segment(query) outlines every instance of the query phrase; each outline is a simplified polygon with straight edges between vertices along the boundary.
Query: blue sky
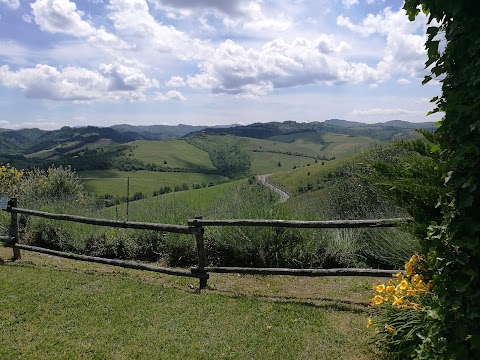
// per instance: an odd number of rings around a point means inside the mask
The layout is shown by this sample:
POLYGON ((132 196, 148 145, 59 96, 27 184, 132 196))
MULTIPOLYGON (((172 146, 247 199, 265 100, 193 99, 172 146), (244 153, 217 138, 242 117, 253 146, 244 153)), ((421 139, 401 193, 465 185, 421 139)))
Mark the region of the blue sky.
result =
POLYGON ((15 129, 29 127, 55 129, 64 126, 131 124, 178 124, 207 125, 294 120, 298 122, 319 121, 335 118, 372 123, 398 119, 416 122, 439 120, 425 115, 432 107, 428 100, 441 92, 438 82, 422 86, 426 56, 424 48, 425 17, 409 22, 402 9, 403 1, 369 0, 80 0, 0 0, 0 127, 15 129))

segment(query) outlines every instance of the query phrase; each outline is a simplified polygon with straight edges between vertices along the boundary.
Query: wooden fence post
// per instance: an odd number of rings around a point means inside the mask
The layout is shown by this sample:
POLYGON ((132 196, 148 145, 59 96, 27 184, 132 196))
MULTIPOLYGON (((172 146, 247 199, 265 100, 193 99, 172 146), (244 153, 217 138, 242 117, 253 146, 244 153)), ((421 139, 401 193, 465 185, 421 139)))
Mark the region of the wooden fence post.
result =
MULTIPOLYGON (((21 259, 21 256, 20 249, 16 248, 14 245, 20 241, 19 226, 18 214, 14 211, 10 211, 11 217, 10 235, 12 238, 13 253, 13 257, 12 260, 16 260, 21 259)), ((17 198, 11 198, 9 202, 9 207, 12 208, 16 208, 18 204, 17 198)))
MULTIPOLYGON (((206 275, 205 267, 206 263, 205 255, 204 236, 204 228, 200 225, 201 226, 196 225, 199 231, 196 235, 197 254, 198 262, 198 266, 197 273, 206 275)), ((207 287, 208 277, 207 276, 199 278, 199 286, 201 290, 207 287)), ((202 216, 195 216, 195 219, 200 220, 202 219, 202 216)))

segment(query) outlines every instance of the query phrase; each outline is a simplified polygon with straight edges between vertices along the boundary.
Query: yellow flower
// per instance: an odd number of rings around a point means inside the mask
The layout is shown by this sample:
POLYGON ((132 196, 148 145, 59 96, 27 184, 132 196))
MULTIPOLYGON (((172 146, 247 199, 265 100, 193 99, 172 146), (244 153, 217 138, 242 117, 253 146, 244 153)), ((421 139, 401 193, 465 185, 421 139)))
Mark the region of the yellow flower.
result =
POLYGON ((418 282, 423 280, 423 276, 419 274, 415 274, 412 278, 412 284, 417 284, 418 282))
POLYGON ((415 296, 417 292, 416 290, 407 290, 407 295, 410 296, 415 296))
POLYGON ((373 320, 371 318, 367 318, 367 328, 370 328, 373 324, 373 320))
POLYGON ((403 281, 404 277, 403 279, 403 275, 400 271, 399 273, 392 275, 395 277, 396 277, 398 282, 399 282, 403 281))
POLYGON ((388 293, 394 293, 395 291, 395 287, 394 285, 390 285, 386 287, 385 290, 388 293))
POLYGON ((379 295, 377 295, 372 298, 371 303, 373 305, 379 305, 383 303, 383 297, 379 295))
POLYGON ((374 288, 377 292, 381 293, 384 292, 385 288, 385 285, 384 284, 380 284, 374 287, 374 288))
POLYGON ((402 280, 404 281, 401 281, 399 285, 397 285, 397 289, 400 290, 404 291, 408 289, 409 289, 410 286, 409 285, 407 281, 406 280, 402 280))
POLYGON ((405 268, 407 276, 412 276, 414 273, 414 268, 412 264, 411 263, 407 263, 406 265, 405 263, 405 268))
POLYGON ((403 301, 403 297, 398 297, 394 295, 394 301, 392 303, 393 306, 398 306, 402 305, 403 301))
POLYGON ((386 326, 385 324, 385 328, 389 333, 393 334, 395 331, 391 326, 387 324, 386 326))

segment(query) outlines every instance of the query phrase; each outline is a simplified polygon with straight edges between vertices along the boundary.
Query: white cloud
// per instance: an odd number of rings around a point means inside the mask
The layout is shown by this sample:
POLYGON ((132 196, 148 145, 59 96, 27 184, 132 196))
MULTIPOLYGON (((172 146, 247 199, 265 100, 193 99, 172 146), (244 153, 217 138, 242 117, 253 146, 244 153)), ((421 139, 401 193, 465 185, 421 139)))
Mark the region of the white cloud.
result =
POLYGON ((16 63, 17 64, 24 64, 29 55, 29 51, 21 45, 15 41, 9 40, 0 40, 0 58, 6 59, 7 61, 16 63))
POLYGON ((33 17, 29 14, 23 14, 22 16, 22 20, 27 23, 29 23, 29 24, 33 22, 33 17))
POLYGON ((357 0, 342 0, 343 5, 347 8, 349 8, 353 6, 358 4, 360 2, 357 0))
POLYGON ((20 89, 27 98, 61 101, 104 101, 113 100, 142 101, 146 98, 142 91, 159 85, 157 81, 148 78, 137 69, 126 67, 118 64, 102 65, 98 71, 93 71, 77 67, 67 67, 58 69, 51 66, 39 64, 33 68, 23 68, 12 72, 7 65, 0 67, 0 84, 7 87, 20 89))
POLYGON ((89 23, 83 20, 82 21, 83 12, 77 10, 75 3, 68 0, 37 0, 36 2, 31 4, 31 6, 35 21, 41 30, 53 33, 63 33, 77 37, 90 36, 95 33, 95 28, 89 23))
POLYGON ((397 116, 401 115, 418 116, 425 116, 425 112, 420 110, 412 110, 397 108, 375 108, 367 110, 354 110, 347 114, 350 116, 397 116))
POLYGON ((407 79, 403 78, 401 78, 397 80, 397 83, 401 85, 406 85, 411 83, 411 81, 407 79))
POLYGON ((135 91, 147 89, 153 87, 158 87, 158 82, 147 77, 136 68, 128 67, 118 64, 100 65, 100 74, 109 80, 108 91, 135 91))
POLYGON ((317 40, 297 39, 290 43, 277 39, 266 44, 259 50, 245 48, 231 40, 227 40, 218 47, 212 56, 201 63, 202 73, 187 79, 187 83, 192 87, 199 88, 208 88, 214 93, 262 95, 269 92, 274 88, 281 88, 320 83, 328 84, 357 83, 371 84, 382 80, 376 71, 363 63, 349 63, 331 52, 337 52, 346 47, 345 43, 336 44, 331 37, 321 36, 317 40))
POLYGON ((187 99, 179 92, 175 90, 171 90, 164 94, 163 94, 159 92, 155 93, 155 100, 162 101, 186 101, 187 99))
POLYGON ((192 38, 186 34, 169 25, 164 25, 156 21, 154 17, 150 14, 146 1, 142 0, 111 0, 109 7, 109 17, 118 33, 138 50, 148 50, 149 54, 156 53, 163 53, 172 54, 179 59, 188 61, 206 57, 211 53, 211 45, 196 38, 192 38))
POLYGON ((424 29, 425 25, 425 16, 419 16, 416 21, 410 22, 405 15, 403 10, 393 11, 387 7, 382 13, 374 15, 369 13, 359 24, 355 24, 347 17, 340 15, 337 19, 337 25, 347 28, 363 36, 370 36, 376 34, 386 37, 386 45, 384 51, 383 58, 379 63, 377 69, 387 77, 392 74, 397 73, 412 77, 419 78, 423 76, 424 72, 424 63, 426 59, 426 51, 424 48, 425 36, 415 34, 419 28, 424 29))
POLYGON ((186 85, 185 81, 184 81, 183 77, 177 76, 172 76, 166 83, 167 86, 174 87, 181 87, 186 85))
POLYGON ((128 47, 127 44, 119 39, 114 35, 101 28, 97 29, 89 22, 82 19, 85 15, 82 11, 78 10, 75 3, 68 0, 39 0, 31 4, 32 11, 35 22, 41 30, 52 33, 60 33, 69 35, 78 38, 86 38, 95 45, 102 46, 109 48, 115 48, 124 49, 128 47))
POLYGON ((20 1, 18 0, 0 0, 0 3, 2 3, 6 5, 9 8, 13 10, 17 10, 20 6, 20 1))
POLYGON ((178 19, 191 17, 202 18, 212 15, 217 18, 222 20, 225 26, 232 29, 256 31, 264 30, 273 31, 283 31, 287 29, 291 26, 291 19, 282 11, 269 15, 265 13, 265 8, 262 0, 231 0, 227 1, 209 0, 198 0, 194 1, 186 0, 151 0, 155 5, 157 9, 161 9, 166 12, 173 18, 178 19))

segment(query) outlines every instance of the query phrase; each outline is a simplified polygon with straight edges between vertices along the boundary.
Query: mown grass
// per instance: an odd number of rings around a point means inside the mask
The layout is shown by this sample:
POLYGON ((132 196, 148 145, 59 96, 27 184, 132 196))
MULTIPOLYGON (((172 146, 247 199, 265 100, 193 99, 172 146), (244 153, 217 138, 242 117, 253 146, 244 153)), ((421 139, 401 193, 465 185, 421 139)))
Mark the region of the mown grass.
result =
POLYGON ((130 197, 136 192, 141 192, 148 196, 152 196, 154 191, 166 186, 173 188, 177 185, 186 184, 191 188, 193 184, 209 184, 228 179, 220 175, 197 173, 175 172, 157 172, 140 170, 132 172, 128 172, 116 170, 92 170, 90 171, 82 171, 77 173, 82 180, 84 187, 87 192, 103 195, 104 194, 110 194, 114 196, 126 196, 127 192, 127 178, 130 178, 130 197))
POLYGON ((145 163, 150 163, 163 166, 167 166, 173 168, 194 168, 192 167, 215 170, 211 160, 207 152, 197 148, 183 140, 148 141, 139 140, 129 144, 129 149, 125 151, 125 155, 130 155, 135 159, 141 160, 145 163))
MULTIPOLYGON (((1 303, 0 358, 7 359, 67 358, 84 359, 96 358, 109 359, 154 358, 171 359, 375 359, 379 354, 369 344, 369 333, 365 326, 366 306, 370 292, 368 284, 374 279, 296 279, 288 277, 264 277, 225 275, 213 276, 209 281, 212 287, 199 293, 188 286, 193 281, 155 274, 59 259, 23 252, 23 259, 15 263, 7 262, 0 264, 1 303), (342 300, 350 295, 353 301, 342 300)), ((0 258, 8 258, 10 249, 0 249, 0 258)))

